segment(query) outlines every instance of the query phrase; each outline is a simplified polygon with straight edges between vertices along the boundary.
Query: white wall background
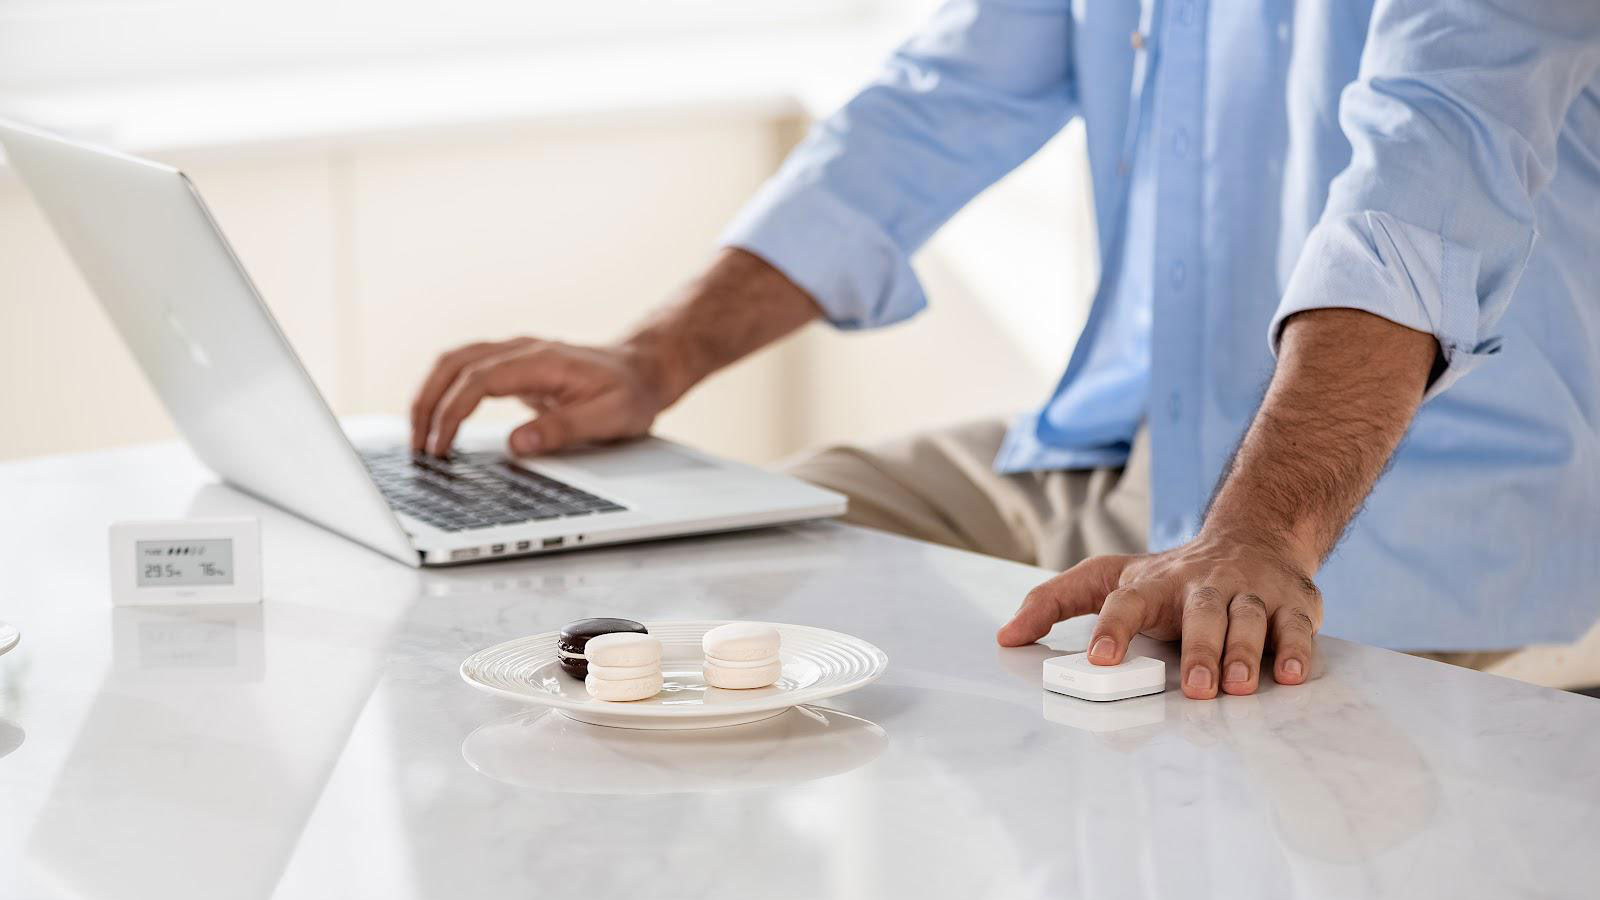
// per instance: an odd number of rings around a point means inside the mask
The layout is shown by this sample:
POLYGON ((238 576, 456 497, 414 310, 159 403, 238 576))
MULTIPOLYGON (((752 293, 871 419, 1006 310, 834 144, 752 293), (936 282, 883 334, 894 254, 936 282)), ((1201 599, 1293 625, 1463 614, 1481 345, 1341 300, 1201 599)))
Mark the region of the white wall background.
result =
MULTIPOLYGON (((906 18, 848 3, 816 6, 804 35, 794 35, 796 5, 775 1, 766 19, 743 10, 734 36, 712 34, 718 6, 690 3, 700 30, 671 37, 589 33, 577 46, 452 57, 450 44, 428 59, 393 59, 388 44, 353 68, 317 67, 274 44, 250 65, 203 76, 205 59, 183 66, 128 57, 115 62, 139 77, 94 77, 38 53, 0 65, 0 111, 175 162, 190 171, 327 398, 339 413, 400 412, 432 357, 452 343, 523 332, 585 342, 615 338, 706 261, 722 225, 781 159, 812 110, 830 109, 889 46, 906 18)), ((1095 260, 1080 131, 1073 129, 958 216, 916 260, 933 305, 916 321, 877 333, 842 335, 820 326, 709 381, 661 420, 659 431, 735 457, 763 463, 824 442, 878 439, 915 428, 1022 409, 1042 398, 1062 366, 1084 315, 1095 260)), ((75 451, 171 437, 173 427, 19 183, 0 171, 0 384, 0 458, 75 451)), ((3 23, 58 27, 33 0, 0 0, 0 61, 17 38, 3 23)), ((484 412, 511 423, 520 413, 511 403, 484 412)))

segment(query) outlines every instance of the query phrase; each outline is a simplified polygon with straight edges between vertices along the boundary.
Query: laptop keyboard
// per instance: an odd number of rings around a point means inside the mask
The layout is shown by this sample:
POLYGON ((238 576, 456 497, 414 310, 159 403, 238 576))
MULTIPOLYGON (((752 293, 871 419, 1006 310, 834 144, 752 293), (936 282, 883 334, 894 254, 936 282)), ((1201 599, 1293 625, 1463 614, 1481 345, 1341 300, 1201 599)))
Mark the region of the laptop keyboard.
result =
POLYGON ((413 454, 404 449, 361 454, 378 487, 395 510, 449 532, 561 518, 585 516, 621 511, 627 508, 557 480, 517 466, 495 452, 459 453, 448 460, 413 454))

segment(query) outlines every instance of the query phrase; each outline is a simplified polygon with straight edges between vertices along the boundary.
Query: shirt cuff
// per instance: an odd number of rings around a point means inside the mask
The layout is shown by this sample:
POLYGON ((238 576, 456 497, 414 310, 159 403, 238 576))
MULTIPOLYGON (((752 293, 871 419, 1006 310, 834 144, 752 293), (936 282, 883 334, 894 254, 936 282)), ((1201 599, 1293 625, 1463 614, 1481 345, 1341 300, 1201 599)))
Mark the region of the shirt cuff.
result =
POLYGON ((1285 320, 1296 313, 1319 308, 1350 308, 1372 313, 1406 327, 1436 336, 1447 364, 1425 391, 1424 401, 1434 397, 1501 349, 1500 337, 1479 338, 1478 329, 1480 310, 1477 294, 1479 254, 1431 230, 1408 224, 1382 212, 1369 211, 1323 220, 1309 234, 1269 329, 1269 344, 1276 357, 1285 320))
POLYGON ((841 329, 871 328, 891 324, 912 316, 926 305, 925 296, 904 252, 875 221, 841 201, 820 185, 798 185, 781 175, 765 184, 725 230, 719 243, 751 252, 775 267, 816 301, 830 322, 841 329))

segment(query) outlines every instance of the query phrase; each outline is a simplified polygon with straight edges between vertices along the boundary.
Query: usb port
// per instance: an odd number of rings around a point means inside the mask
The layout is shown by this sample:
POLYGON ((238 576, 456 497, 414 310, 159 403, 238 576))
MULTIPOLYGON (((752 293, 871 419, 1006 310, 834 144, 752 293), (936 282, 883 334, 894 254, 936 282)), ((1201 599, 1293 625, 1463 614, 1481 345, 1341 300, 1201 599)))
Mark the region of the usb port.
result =
POLYGON ((549 549, 563 546, 565 538, 561 537, 554 537, 552 538, 546 538, 541 541, 541 549, 549 549))
POLYGON ((518 541, 515 546, 516 551, 525 551, 531 549, 531 541, 518 541))
POLYGON ((491 546, 491 554, 496 555, 505 553, 506 544, 496 544, 491 546))

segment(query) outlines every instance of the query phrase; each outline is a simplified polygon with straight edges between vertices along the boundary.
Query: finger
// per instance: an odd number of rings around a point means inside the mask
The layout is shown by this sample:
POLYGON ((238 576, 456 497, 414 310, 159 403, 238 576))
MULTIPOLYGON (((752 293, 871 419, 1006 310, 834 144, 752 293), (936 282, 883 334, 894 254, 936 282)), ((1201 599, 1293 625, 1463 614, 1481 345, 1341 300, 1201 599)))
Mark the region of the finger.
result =
POLYGON ((1270 630, 1276 656, 1274 672, 1275 680, 1282 685, 1302 684, 1309 676, 1315 651, 1314 638, 1315 627, 1312 618, 1304 608, 1292 605, 1286 605, 1279 608, 1271 617, 1270 630))
POLYGON ((554 452, 576 444, 632 436, 626 433, 620 403, 613 397, 607 396, 566 406, 547 406, 537 417, 514 430, 508 438, 512 454, 525 456, 554 452))
POLYGON ((447 456, 460 425, 484 398, 552 389, 562 368, 554 355, 524 348, 519 349, 475 361, 464 367, 445 393, 434 413, 427 445, 428 451, 435 456, 447 456))
POLYGON ((559 405, 559 398, 540 393, 524 393, 518 395, 518 399, 531 409, 540 412, 544 412, 559 405))
POLYGON ((1182 616, 1180 671, 1180 683, 1185 696, 1194 699, 1211 699, 1216 696, 1219 679, 1219 661, 1228 623, 1227 601, 1221 591, 1211 586, 1203 586, 1191 591, 1185 598, 1182 616))
POLYGON ((1012 647, 1030 644, 1045 636, 1057 622, 1099 610, 1106 597, 1115 587, 1130 556, 1101 556, 1085 560, 1031 590, 1014 616, 997 632, 997 641, 1002 646, 1012 647))
POLYGON ((1232 598, 1228 611, 1228 624, 1223 660, 1222 690, 1226 693, 1240 695, 1253 693, 1258 685, 1259 670, 1267 633, 1268 617, 1265 603, 1257 594, 1243 593, 1232 598))
POLYGON ((430 432, 436 406, 465 366, 502 352, 513 342, 480 342, 454 349, 440 356, 415 397, 410 411, 411 445, 413 452, 423 451, 430 432))
POLYGON ((1113 665, 1121 663, 1131 639, 1142 629, 1153 608, 1146 596, 1132 585, 1113 590, 1104 600, 1088 653, 1089 662, 1099 665, 1113 665))

